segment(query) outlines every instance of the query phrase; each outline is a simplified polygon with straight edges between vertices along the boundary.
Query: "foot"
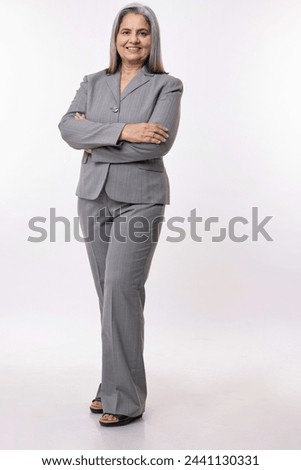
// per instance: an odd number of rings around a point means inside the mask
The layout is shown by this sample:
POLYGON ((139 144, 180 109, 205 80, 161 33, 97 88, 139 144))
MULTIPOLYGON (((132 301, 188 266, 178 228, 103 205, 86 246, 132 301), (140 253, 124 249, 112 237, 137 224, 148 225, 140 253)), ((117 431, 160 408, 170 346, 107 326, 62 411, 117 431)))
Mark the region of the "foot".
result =
POLYGON ((101 400, 101 398, 95 398, 92 402, 90 406, 90 409, 92 413, 103 413, 103 406, 101 400))
POLYGON ((142 417, 142 414, 138 416, 134 417, 132 417, 120 414, 116 414, 104 413, 102 417, 101 417, 99 421, 102 426, 112 427, 115 426, 121 426, 126 425, 132 422, 137 419, 142 417))

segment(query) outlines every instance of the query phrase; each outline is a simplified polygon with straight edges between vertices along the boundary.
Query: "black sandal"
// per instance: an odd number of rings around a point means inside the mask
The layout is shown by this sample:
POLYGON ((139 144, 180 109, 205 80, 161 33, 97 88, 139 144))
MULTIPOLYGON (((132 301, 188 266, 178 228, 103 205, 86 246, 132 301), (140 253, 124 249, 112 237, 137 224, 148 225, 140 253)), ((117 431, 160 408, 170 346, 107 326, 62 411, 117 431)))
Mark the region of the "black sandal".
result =
POLYGON ((110 422, 109 421, 105 422, 101 421, 101 418, 99 421, 100 425, 110 427, 117 426, 121 426, 129 424, 135 420, 136 420, 142 417, 142 414, 138 416, 132 417, 120 414, 106 413, 105 412, 103 416, 108 415, 118 418, 118 421, 114 421, 110 422))
POLYGON ((101 400, 101 398, 96 398, 94 399, 93 399, 91 404, 90 407, 90 411, 93 413, 98 413, 96 414, 103 413, 103 408, 101 400))

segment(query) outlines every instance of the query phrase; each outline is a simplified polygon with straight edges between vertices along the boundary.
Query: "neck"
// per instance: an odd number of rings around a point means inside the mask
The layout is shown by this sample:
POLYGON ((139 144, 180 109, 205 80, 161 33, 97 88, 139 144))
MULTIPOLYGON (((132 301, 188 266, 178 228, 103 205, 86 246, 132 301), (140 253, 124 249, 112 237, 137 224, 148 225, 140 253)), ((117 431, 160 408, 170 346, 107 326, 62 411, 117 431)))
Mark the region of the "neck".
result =
POLYGON ((137 63, 131 64, 123 62, 122 62, 120 70, 122 75, 126 75, 128 76, 133 75, 139 72, 141 69, 143 65, 144 64, 139 64, 137 63))

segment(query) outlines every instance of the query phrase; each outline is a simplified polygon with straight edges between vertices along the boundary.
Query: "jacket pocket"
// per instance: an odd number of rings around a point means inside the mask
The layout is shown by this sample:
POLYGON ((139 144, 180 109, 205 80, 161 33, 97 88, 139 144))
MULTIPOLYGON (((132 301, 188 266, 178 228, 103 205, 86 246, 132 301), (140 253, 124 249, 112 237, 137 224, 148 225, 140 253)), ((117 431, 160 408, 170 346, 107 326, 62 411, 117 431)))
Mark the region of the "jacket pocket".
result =
POLYGON ((162 172, 164 171, 164 164, 162 158, 153 158, 155 159, 146 160, 139 162, 138 167, 140 169, 151 171, 162 172))

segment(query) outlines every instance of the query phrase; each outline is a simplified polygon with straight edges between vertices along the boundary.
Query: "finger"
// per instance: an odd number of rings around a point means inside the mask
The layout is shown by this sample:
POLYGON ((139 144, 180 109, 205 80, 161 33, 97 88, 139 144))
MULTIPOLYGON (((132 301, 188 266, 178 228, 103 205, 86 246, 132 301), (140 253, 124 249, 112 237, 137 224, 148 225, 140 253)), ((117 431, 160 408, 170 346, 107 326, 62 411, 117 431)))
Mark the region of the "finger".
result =
POLYGON ((81 114, 77 112, 75 115, 75 118, 78 119, 85 119, 85 115, 83 114, 81 114))
POLYGON ((149 125, 156 129, 161 130, 165 132, 168 132, 168 128, 160 124, 156 123, 149 123, 149 125))
POLYGON ((164 133, 164 134, 153 132, 152 132, 150 137, 156 141, 162 142, 166 142, 167 138, 168 138, 168 134, 164 133))
POLYGON ((149 137, 147 141, 147 142, 157 144, 161 144, 162 142, 162 141, 158 139, 153 137, 149 137))
POLYGON ((169 134, 160 130, 161 131, 157 131, 156 134, 157 137, 158 135, 162 137, 166 140, 169 138, 169 134))
POLYGON ((165 140, 170 136, 165 132, 161 131, 157 131, 153 130, 151 131, 149 130, 146 135, 150 137, 157 138, 155 139, 160 139, 161 141, 165 140))
POLYGON ((153 132, 153 135, 160 136, 161 136, 166 139, 169 137, 169 134, 161 128, 160 128, 156 126, 152 128, 151 132, 153 132))

